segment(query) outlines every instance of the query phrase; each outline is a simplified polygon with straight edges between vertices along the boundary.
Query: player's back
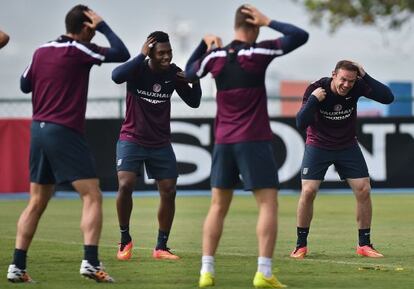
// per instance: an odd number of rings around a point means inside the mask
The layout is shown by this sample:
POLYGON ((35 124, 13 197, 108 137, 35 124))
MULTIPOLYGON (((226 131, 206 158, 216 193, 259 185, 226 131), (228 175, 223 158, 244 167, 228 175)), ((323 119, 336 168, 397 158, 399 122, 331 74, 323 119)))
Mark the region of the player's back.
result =
POLYGON ((33 97, 33 119, 40 121, 48 121, 64 125, 82 132, 83 130, 86 107, 89 78, 89 73, 93 64, 100 64, 104 58, 96 45, 77 42, 70 38, 62 35, 58 40, 50 42, 37 49, 27 73, 32 85, 33 97))

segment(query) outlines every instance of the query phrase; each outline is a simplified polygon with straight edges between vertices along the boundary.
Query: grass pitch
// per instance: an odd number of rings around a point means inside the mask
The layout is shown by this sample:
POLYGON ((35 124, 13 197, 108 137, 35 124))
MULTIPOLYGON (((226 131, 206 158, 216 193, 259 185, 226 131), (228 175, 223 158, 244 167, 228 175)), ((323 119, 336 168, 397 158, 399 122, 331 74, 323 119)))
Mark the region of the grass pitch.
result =
MULTIPOLYGON (((158 197, 137 197, 130 226, 135 245, 133 258, 125 263, 115 259, 119 236, 114 198, 104 198, 104 225, 100 247, 100 257, 109 272, 117 281, 113 284, 98 284, 80 277, 79 268, 82 257, 82 240, 79 228, 80 200, 53 199, 42 219, 28 255, 28 271, 37 284, 9 284, 6 279, 6 271, 12 257, 17 219, 27 202, 23 200, 0 200, 0 288, 13 288, 25 286, 46 289, 74 288, 78 289, 104 287, 128 289, 197 288, 201 249, 201 227, 209 205, 209 197, 178 197, 176 215, 169 245, 183 258, 178 261, 159 261, 151 259, 151 252, 156 240, 157 228, 156 214, 158 202, 158 197)), ((373 195, 374 212, 372 238, 376 246, 386 257, 381 259, 371 259, 359 257, 355 254, 357 231, 355 219, 355 201, 351 195, 319 195, 315 203, 315 213, 309 238, 310 256, 304 260, 293 260, 288 257, 296 241, 295 214, 298 196, 280 196, 279 201, 279 234, 274 260, 275 272, 280 280, 291 288, 376 288, 414 288, 414 232, 413 228, 414 212, 414 195, 373 195)), ((252 196, 236 196, 226 221, 224 233, 216 257, 216 288, 252 288, 252 279, 256 269, 256 247, 255 226, 257 214, 256 204, 252 196)))

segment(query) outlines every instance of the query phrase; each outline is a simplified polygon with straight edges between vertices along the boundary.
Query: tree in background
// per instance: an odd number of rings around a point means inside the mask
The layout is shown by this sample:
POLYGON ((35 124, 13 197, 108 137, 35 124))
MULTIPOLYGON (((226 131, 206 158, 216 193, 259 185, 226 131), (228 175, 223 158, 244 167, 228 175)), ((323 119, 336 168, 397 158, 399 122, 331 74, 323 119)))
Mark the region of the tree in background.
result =
POLYGON ((414 0, 352 0, 348 1, 340 0, 293 0, 293 1, 302 3, 310 13, 312 22, 319 25, 323 22, 328 21, 331 32, 335 31, 341 26, 347 22, 351 22, 355 24, 369 25, 396 30, 407 24, 414 13, 414 0))

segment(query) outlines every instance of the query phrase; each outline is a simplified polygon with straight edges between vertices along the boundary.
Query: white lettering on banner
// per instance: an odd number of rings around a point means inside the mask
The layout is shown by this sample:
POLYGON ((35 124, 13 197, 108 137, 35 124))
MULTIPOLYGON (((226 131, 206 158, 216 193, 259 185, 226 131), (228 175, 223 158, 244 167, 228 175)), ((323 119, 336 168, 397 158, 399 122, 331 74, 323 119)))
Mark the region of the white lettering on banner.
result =
MULTIPOLYGON (((190 122, 180 121, 171 121, 171 132, 184 134, 193 137, 199 141, 200 145, 196 144, 172 143, 178 163, 188 163, 195 166, 195 170, 189 173, 179 175, 177 185, 194 185, 209 179, 212 159, 211 152, 200 146, 210 146, 212 142, 211 133, 212 126, 206 123, 202 124, 194 124, 190 122)), ((386 135, 396 133, 396 124, 390 123, 367 123, 362 125, 362 133, 372 135, 372 152, 370 152, 362 146, 360 146, 368 166, 371 178, 375 181, 387 181, 386 146, 386 135)), ((285 161, 281 164, 278 173, 280 183, 289 181, 299 173, 304 152, 305 143, 297 129, 285 123, 281 122, 271 121, 270 125, 273 133, 279 137, 282 141, 286 150, 285 155, 285 161)), ((327 171, 325 178, 326 181, 335 182, 340 180, 334 166, 330 166, 327 171)), ((400 132, 410 134, 414 139, 414 124, 400 124, 400 132)), ((153 180, 149 180, 145 173, 145 184, 151 184, 155 182, 153 180)), ((276 155, 282 152, 275 151, 276 155)))
MULTIPOLYGON (((190 185, 199 183, 205 181, 210 176, 211 162, 211 155, 209 151, 198 146, 186 144, 181 144, 173 143, 173 148, 176 156, 177 162, 194 164, 196 168, 194 172, 180 175, 177 181, 177 185, 190 185)), ((178 121, 171 121, 171 133, 183 133, 194 137, 199 140, 201 145, 206 146, 210 144, 211 142, 210 132, 211 128, 209 124, 205 124, 197 125, 190 123, 178 121)), ((149 180, 145 172, 145 184, 152 184, 154 180, 149 180)))
MULTIPOLYGON (((271 121, 270 125, 273 133, 281 138, 285 146, 286 150, 286 158, 284 164, 277 164, 280 166, 278 172, 279 182, 284 182, 289 180, 295 176, 300 170, 305 147, 304 142, 301 136, 297 130, 288 125, 284 123, 271 121)), ((279 152, 275 152, 276 156, 279 152)))
POLYGON ((193 172, 185 174, 180 174, 180 175, 177 181, 177 185, 190 185, 202 182, 206 180, 210 176, 211 164, 211 156, 210 152, 200 147, 185 144, 181 144, 173 143, 173 145, 176 156, 178 162, 194 164, 196 168, 193 172))
POLYGON ((387 170, 386 161, 386 135, 396 132, 396 124, 362 124, 362 132, 366 134, 372 134, 372 154, 369 153, 364 147, 360 146, 365 159, 369 170, 370 176, 374 181, 386 181, 387 176, 386 174, 387 170))
POLYGON ((411 135, 414 139, 414 124, 410 123, 403 123, 405 124, 400 124, 399 129, 400 133, 407 134, 411 135))

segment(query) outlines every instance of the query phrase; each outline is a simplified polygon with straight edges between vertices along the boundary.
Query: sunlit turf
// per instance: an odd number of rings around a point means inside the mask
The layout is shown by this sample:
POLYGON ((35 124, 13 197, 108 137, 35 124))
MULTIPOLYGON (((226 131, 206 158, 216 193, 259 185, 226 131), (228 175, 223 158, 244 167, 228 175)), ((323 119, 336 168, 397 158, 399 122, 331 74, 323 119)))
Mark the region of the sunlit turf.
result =
MULTIPOLYGON (((6 271, 12 257, 17 219, 26 204, 26 200, 0 200, 0 288, 9 288, 25 286, 32 288, 93 288, 97 287, 126 288, 196 288, 200 266, 202 224, 209 206, 209 196, 177 197, 176 215, 169 245, 182 259, 178 261, 159 261, 151 259, 151 252, 155 242, 158 228, 156 219, 158 202, 158 197, 135 197, 131 231, 135 244, 132 261, 122 262, 115 259, 119 235, 114 198, 104 198, 104 225, 100 247, 100 257, 109 272, 116 280, 116 284, 98 284, 80 277, 79 268, 82 257, 82 238, 79 228, 81 205, 78 199, 53 199, 42 219, 28 255, 28 272, 38 283, 29 285, 9 284, 6 279, 6 271)), ((315 204, 315 213, 309 238, 310 256, 302 261, 289 259, 288 255, 294 246, 296 231, 295 223, 297 196, 279 196, 279 235, 274 259, 275 275, 290 288, 414 288, 414 248, 413 243, 414 195, 373 195, 374 213, 372 232, 372 242, 386 257, 381 259, 370 259, 358 257, 355 253, 357 230, 355 218, 355 201, 351 195, 319 195, 315 204)), ((226 220, 224 232, 216 258, 216 288, 252 288, 252 279, 256 270, 257 246, 255 231, 257 208, 253 196, 236 196, 226 220)))

